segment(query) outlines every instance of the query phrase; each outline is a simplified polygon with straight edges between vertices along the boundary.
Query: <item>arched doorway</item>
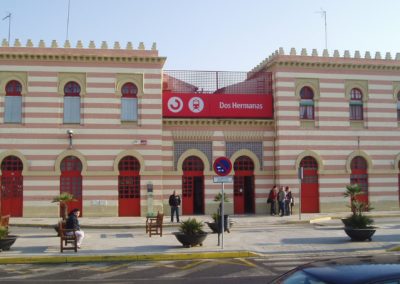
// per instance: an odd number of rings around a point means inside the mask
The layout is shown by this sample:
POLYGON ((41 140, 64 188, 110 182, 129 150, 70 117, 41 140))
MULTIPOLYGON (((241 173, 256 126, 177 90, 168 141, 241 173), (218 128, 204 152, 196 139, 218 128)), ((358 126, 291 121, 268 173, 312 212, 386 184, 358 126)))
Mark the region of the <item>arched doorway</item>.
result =
POLYGON ((241 156, 235 160, 234 165, 234 169, 235 173, 234 178, 234 214, 255 214, 255 186, 254 167, 254 163, 249 157, 245 156, 241 156))
POLYGON ((189 156, 184 160, 182 168, 183 172, 182 181, 182 214, 188 215, 197 214, 204 214, 204 165, 201 159, 195 156, 189 156))
POLYGON ((300 167, 303 168, 303 178, 301 182, 301 213, 319 213, 319 194, 318 171, 318 164, 316 160, 311 156, 307 156, 302 159, 300 163, 300 167))
POLYGON ((73 195, 75 200, 67 203, 68 209, 71 210, 77 207, 81 211, 81 215, 83 216, 82 199, 82 177, 81 173, 82 169, 82 164, 80 160, 76 157, 72 156, 66 156, 62 161, 60 167, 61 171, 60 182, 60 193, 67 192, 73 195))
POLYGON ((119 169, 118 185, 119 205, 119 216, 140 216, 141 211, 140 204, 140 165, 139 161, 135 158, 131 156, 127 156, 120 160, 118 167, 119 169))
POLYGON ((23 213, 23 178, 22 174, 23 166, 22 161, 18 157, 14 156, 8 156, 2 161, 1 166, 2 175, 1 176, 1 215, 10 215, 13 217, 22 217, 23 213))
POLYGON ((361 187, 363 194, 358 196, 357 195, 357 200, 368 203, 369 202, 368 191, 368 184, 367 161, 362 157, 361 156, 357 156, 352 159, 350 166, 351 169, 350 184, 357 184, 361 187))

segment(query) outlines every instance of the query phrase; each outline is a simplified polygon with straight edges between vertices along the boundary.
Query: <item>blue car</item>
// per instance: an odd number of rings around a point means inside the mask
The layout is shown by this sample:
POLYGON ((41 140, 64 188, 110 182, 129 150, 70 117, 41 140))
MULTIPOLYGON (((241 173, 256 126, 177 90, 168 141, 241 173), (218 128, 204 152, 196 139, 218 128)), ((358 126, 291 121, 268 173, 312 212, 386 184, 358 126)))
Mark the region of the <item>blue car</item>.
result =
POLYGON ((327 260, 318 261, 306 264, 289 271, 275 279, 272 283, 291 284, 323 284, 327 283, 332 284, 367 284, 371 283, 382 284, 400 284, 400 254, 377 254, 379 255, 367 256, 351 257, 335 258, 327 260))

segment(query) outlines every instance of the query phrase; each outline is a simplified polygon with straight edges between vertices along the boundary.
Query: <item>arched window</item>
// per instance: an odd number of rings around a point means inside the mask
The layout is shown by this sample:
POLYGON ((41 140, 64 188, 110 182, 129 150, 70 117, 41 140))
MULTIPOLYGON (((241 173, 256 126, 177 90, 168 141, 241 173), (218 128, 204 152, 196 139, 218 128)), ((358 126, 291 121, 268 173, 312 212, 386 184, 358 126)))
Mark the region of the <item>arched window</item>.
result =
POLYGON ((352 88, 350 92, 350 120, 363 120, 363 96, 362 91, 356 88, 352 88))
POLYGON ((313 120, 314 120, 314 94, 313 90, 309 87, 305 86, 300 91, 300 119, 313 120))
POLYGON ((8 82, 5 88, 6 91, 4 111, 4 123, 22 123, 22 98, 21 94, 22 90, 22 86, 21 83, 15 80, 13 80, 8 82))
POLYGON ((400 121, 400 90, 397 94, 397 120, 400 121))
POLYGON ((194 172, 201 171, 201 173, 204 169, 204 165, 201 159, 195 156, 189 156, 189 157, 185 159, 183 163, 182 168, 184 172, 187 171, 194 172))
POLYGON ((132 83, 126 83, 122 86, 121 91, 122 95, 121 100, 121 121, 136 121, 137 119, 137 97, 138 89, 136 85, 132 83))
POLYGON ((72 81, 65 84, 64 89, 64 123, 80 123, 80 95, 81 89, 78 83, 72 81))

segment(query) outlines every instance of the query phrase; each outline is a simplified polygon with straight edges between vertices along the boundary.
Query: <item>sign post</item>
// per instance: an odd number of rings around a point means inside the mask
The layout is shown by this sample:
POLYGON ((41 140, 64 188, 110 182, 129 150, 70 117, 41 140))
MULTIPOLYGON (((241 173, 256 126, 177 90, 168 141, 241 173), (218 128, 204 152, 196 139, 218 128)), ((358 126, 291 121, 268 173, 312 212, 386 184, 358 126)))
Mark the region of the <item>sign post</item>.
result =
POLYGON ((302 196, 301 198, 302 194, 301 195, 302 191, 302 182, 304 173, 303 172, 303 167, 299 167, 298 172, 298 178, 300 182, 299 191, 299 220, 301 220, 301 210, 302 196))
MULTIPOLYGON (((232 164, 230 160, 226 157, 219 157, 214 161, 213 166, 214 172, 219 176, 214 178, 214 182, 218 182, 222 183, 221 198, 221 207, 220 218, 219 222, 221 222, 221 247, 223 250, 224 246, 224 232, 225 228, 224 219, 224 196, 225 198, 224 189, 224 183, 228 181, 232 182, 232 177, 227 177, 227 175, 231 172, 232 168, 232 164)), ((219 231, 219 223, 217 223, 218 233, 219 231)))

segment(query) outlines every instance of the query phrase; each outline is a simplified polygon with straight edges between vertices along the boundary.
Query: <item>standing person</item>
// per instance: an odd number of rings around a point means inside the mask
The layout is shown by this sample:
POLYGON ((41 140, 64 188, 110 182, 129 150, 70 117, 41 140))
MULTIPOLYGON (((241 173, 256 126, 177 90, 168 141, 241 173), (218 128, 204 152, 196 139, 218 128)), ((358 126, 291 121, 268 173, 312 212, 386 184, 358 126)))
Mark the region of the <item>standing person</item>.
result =
MULTIPOLYGON (((78 208, 74 208, 69 214, 66 223, 66 229, 75 230, 75 234, 77 238, 77 247, 81 249, 81 245, 84 238, 84 232, 80 229, 80 225, 78 219, 78 218, 80 214, 80 210, 78 208)), ((67 234, 73 234, 73 232, 67 232, 67 234)))
POLYGON ((283 217, 285 214, 285 192, 283 188, 283 186, 282 185, 279 189, 278 195, 279 211, 280 216, 283 217))
POLYGON ((176 215, 177 222, 179 222, 179 208, 181 204, 181 200, 179 195, 177 195, 175 190, 174 190, 172 195, 170 195, 169 200, 169 204, 171 208, 171 222, 173 222, 174 216, 175 213, 176 215))
POLYGON ((275 216, 276 214, 276 205, 278 193, 277 191, 277 187, 275 184, 272 189, 270 191, 268 198, 267 203, 270 203, 270 214, 271 216, 275 216))
POLYGON ((291 190, 289 186, 286 186, 285 191, 285 215, 289 216, 290 214, 291 216, 291 210, 292 196, 291 190))

